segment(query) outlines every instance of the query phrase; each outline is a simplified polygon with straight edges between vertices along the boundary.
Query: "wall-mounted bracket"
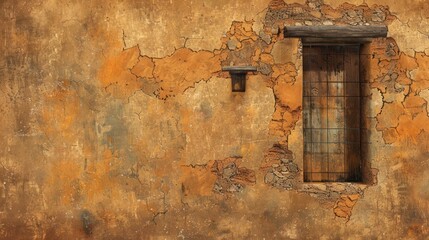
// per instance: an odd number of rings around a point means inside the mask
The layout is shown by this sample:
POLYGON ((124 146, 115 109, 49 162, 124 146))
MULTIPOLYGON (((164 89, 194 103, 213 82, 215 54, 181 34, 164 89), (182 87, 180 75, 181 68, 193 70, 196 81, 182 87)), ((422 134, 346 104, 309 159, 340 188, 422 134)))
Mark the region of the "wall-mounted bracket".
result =
POLYGON ((253 66, 224 66, 226 67, 222 67, 222 71, 228 71, 230 74, 231 78, 231 82, 232 92, 245 92, 246 80, 246 76, 248 72, 253 72, 257 71, 257 68, 253 66))

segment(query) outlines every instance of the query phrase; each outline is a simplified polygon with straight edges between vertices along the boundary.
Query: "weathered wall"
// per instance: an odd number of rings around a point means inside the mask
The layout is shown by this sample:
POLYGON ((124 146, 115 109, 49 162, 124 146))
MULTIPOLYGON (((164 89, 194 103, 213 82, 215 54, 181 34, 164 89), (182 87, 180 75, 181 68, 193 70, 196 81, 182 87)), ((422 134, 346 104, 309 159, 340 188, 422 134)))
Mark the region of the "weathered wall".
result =
POLYGON ((429 90, 429 3, 423 0, 404 1, 372 0, 360 1, 314 0, 289 2, 264 0, 210 1, 141 1, 127 0, 117 3, 102 1, 25 1, 1 0, 0 63, 0 234, 1 239, 73 239, 77 238, 116 239, 180 238, 187 239, 273 239, 423 239, 428 237, 429 187, 429 123, 428 110, 429 90), (361 74, 365 75, 366 118, 365 125, 368 129, 367 180, 362 184, 310 184, 302 182, 302 60, 300 39, 284 39, 281 30, 284 25, 389 25, 389 37, 363 46, 361 74), (249 76, 246 93, 231 93, 229 74, 221 72, 221 65, 246 64, 258 66, 258 72, 249 76))

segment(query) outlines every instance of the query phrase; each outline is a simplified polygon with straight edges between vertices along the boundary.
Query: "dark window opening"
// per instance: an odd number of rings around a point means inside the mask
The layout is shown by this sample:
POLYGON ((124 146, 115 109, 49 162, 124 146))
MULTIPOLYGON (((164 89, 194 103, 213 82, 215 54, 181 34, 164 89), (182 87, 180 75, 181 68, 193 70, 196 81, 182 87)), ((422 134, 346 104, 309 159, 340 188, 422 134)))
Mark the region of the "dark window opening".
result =
POLYGON ((330 45, 303 45, 303 70, 304 76, 303 83, 303 123, 304 145, 304 182, 361 182, 363 169, 361 149, 361 84, 359 74, 359 51, 360 47, 358 44, 330 45))

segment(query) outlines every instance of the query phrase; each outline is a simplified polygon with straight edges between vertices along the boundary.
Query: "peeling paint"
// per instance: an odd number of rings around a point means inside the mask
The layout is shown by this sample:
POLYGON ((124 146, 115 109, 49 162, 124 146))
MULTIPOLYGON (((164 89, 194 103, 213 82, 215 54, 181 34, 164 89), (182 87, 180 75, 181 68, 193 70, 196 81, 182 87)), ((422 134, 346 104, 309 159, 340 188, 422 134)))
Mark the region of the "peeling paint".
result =
POLYGON ((85 4, 69 3, 65 8, 54 1, 19 2, 6 0, 2 4, 0 79, 1 146, 0 156, 0 239, 101 238, 157 238, 224 239, 279 238, 302 239, 310 238, 335 239, 345 238, 422 239, 429 237, 427 213, 429 209, 427 184, 429 125, 429 68, 427 14, 428 6, 425 2, 359 1, 314 0, 302 1, 220 1, 216 2, 170 1, 158 3, 127 1, 115 5, 97 1, 85 4), (389 36, 363 44, 360 56, 363 103, 364 169, 365 183, 303 183, 302 136, 302 47, 300 39, 284 39, 283 28, 289 25, 381 25, 389 26, 389 36), (248 65, 257 67, 258 73, 248 73, 246 93, 231 93, 229 73, 221 71, 221 66, 248 65))

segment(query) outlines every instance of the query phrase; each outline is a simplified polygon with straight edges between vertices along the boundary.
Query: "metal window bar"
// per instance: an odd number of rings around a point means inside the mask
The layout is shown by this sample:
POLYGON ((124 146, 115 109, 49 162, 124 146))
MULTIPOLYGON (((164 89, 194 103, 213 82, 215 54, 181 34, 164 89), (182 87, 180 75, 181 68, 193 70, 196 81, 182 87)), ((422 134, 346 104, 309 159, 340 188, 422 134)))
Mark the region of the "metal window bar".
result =
POLYGON ((304 77, 303 99, 304 115, 304 174, 305 181, 361 181, 360 149, 361 141, 360 133, 361 127, 360 118, 361 112, 359 68, 359 46, 319 46, 321 54, 306 54, 309 46, 304 46, 303 56, 308 63, 314 58, 319 60, 321 65, 319 69, 316 68, 317 62, 304 65, 304 72, 311 71, 311 77, 304 77), (347 54, 358 54, 356 59, 347 54), (310 65, 310 69, 305 69, 310 65))

